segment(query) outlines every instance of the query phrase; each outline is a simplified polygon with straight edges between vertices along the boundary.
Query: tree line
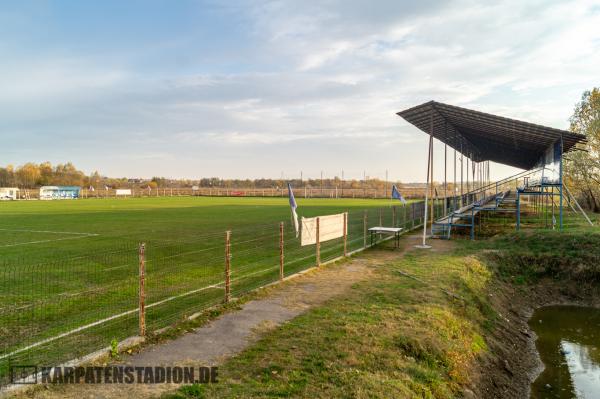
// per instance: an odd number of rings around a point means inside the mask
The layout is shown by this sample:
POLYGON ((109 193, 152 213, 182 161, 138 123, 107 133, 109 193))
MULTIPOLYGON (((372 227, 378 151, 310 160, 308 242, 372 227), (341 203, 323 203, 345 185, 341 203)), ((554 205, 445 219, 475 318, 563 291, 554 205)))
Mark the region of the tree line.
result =
MULTIPOLYGON (((0 167, 0 187, 15 187, 27 189, 33 189, 48 185, 75 186, 87 188, 102 189, 109 188, 113 189, 120 188, 191 188, 195 186, 206 188, 226 188, 261 189, 286 188, 289 181, 294 188, 310 187, 315 188, 326 188, 371 189, 385 190, 386 182, 379 179, 353 180, 342 180, 338 177, 319 179, 296 179, 288 180, 259 178, 261 179, 222 179, 217 177, 196 179, 170 179, 163 177, 154 177, 150 179, 120 178, 113 178, 101 175, 96 171, 89 175, 78 169, 71 163, 53 165, 49 162, 35 163, 29 162, 23 165, 15 167, 11 165, 0 167)), ((387 187, 391 190, 391 184, 401 184, 397 182, 388 182, 387 187)))
POLYGON ((5 187, 33 188, 46 185, 69 185, 82 186, 86 181, 86 177, 84 173, 76 168, 72 163, 60 164, 54 166, 49 162, 45 162, 38 164, 29 162, 18 167, 14 167, 11 165, 4 167, 0 167, 0 186, 5 187))
MULTIPOLYGON (((17 167, 10 165, 0 168, 0 187, 14 187, 31 189, 46 185, 70 185, 96 189, 113 188, 186 188, 197 187, 262 189, 285 188, 288 181, 281 179, 223 179, 216 177, 196 179, 170 179, 163 177, 154 177, 150 179, 113 178, 100 175, 97 171, 87 175, 69 162, 62 164, 53 165, 49 162, 35 163, 30 162, 17 167)), ((566 154, 564 158, 565 182, 584 207, 600 213, 600 88, 594 88, 583 93, 581 101, 577 103, 570 119, 570 130, 585 135, 588 141, 578 146, 578 150, 566 154)), ((400 186, 401 182, 387 182, 380 179, 352 180, 343 180, 337 177, 322 179, 294 179, 290 181, 293 187, 366 189, 389 190, 394 183, 400 186)))

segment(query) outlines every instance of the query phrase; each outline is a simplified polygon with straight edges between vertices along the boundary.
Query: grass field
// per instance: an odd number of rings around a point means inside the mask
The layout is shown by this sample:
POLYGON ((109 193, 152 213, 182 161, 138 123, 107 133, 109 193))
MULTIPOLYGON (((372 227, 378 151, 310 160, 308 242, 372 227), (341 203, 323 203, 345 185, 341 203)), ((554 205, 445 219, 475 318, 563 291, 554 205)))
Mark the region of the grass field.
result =
MULTIPOLYGON (((404 398, 521 397, 514 395, 498 395, 507 384, 515 385, 516 373, 521 371, 506 352, 487 346, 499 343, 492 331, 499 329, 510 335, 505 324, 515 324, 519 300, 513 290, 505 291, 507 286, 515 286, 518 294, 526 299, 537 283, 547 280, 585 292, 593 286, 596 293, 600 283, 600 215, 590 215, 597 227, 590 227, 578 216, 569 215, 568 223, 571 228, 565 232, 542 230, 514 233, 514 227, 504 227, 502 234, 493 238, 477 240, 455 240, 447 244, 434 240, 434 251, 409 251, 394 257, 389 250, 376 249, 364 256, 374 259, 387 256, 388 262, 374 266, 375 273, 343 294, 272 330, 264 332, 262 338, 241 353, 220 365, 218 384, 185 386, 176 393, 164 395, 162 399, 287 397, 294 398, 404 398), (512 362, 508 372, 499 365, 499 374, 482 373, 482 365, 505 364, 507 358, 512 362), (479 385, 497 385, 498 390, 486 395, 479 385), (475 394, 463 395, 464 389, 478 387, 475 394), (445 292, 459 294, 460 299, 445 292), (407 278, 407 273, 420 279, 407 278)), ((512 336, 503 344, 510 351, 521 338, 512 336)), ((549 397, 548 388, 542 388, 542 397, 549 397)), ((401 243, 410 249, 411 241, 401 243)))
MULTIPOLYGON (((138 278, 138 243, 146 242, 146 298, 148 331, 158 330, 224 300, 224 238, 226 230, 231 230, 231 294, 236 296, 279 279, 279 221, 285 222, 285 274, 290 275, 315 264, 315 246, 300 247, 291 227, 289 206, 286 198, 235 198, 175 197, 170 198, 115 199, 68 201, 28 201, 0 203, 0 380, 6 373, 8 358, 15 363, 40 364, 56 364, 107 346, 112 338, 119 340, 137 334, 138 278)), ((385 225, 395 224, 413 227, 411 208, 398 207, 395 219, 389 200, 298 199, 298 214, 308 217, 348 211, 348 245, 350 250, 363 247, 363 215, 367 209, 368 226, 378 225, 381 217, 385 225)), ((320 257, 325 261, 342 255, 342 240, 338 239, 322 244, 320 257)))
MULTIPOLYGON (((194 237, 249 226, 291 220, 287 198, 175 197, 158 198, 112 199, 68 201, 25 201, 0 203, 0 258, 5 259, 24 257, 34 261, 66 256, 80 255, 90 250, 101 250, 118 244, 172 240, 188 240, 194 237)), ((299 215, 308 217, 324 214, 375 207, 390 207, 390 200, 314 199, 298 199, 299 215)))

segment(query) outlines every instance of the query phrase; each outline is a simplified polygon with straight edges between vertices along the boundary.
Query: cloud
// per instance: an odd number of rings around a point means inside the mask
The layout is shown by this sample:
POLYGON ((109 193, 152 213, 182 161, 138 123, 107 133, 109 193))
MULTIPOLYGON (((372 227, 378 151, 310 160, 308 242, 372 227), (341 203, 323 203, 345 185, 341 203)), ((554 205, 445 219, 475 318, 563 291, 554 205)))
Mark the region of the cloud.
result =
POLYGON ((282 154, 316 154, 305 161, 338 171, 345 165, 360 165, 355 169, 393 170, 392 175, 405 180, 421 180, 423 135, 395 115, 398 110, 433 99, 562 128, 581 92, 596 84, 600 59, 600 12, 593 2, 505 2, 483 3, 469 1, 379 2, 330 0, 326 1, 237 1, 210 4, 214 24, 173 38, 168 30, 154 34, 170 46, 145 44, 141 47, 114 53, 49 48, 23 55, 6 34, 0 40, 8 61, 0 64, 0 126, 10 163, 34 160, 51 151, 56 158, 68 158, 84 167, 122 175, 126 174, 183 176, 212 175, 256 176, 280 169, 280 161, 298 169, 303 165, 288 162, 282 154), (129 165, 127 154, 135 149, 136 167, 129 165), (230 38, 218 46, 210 43, 223 37, 230 38), (152 163, 157 159, 168 160, 171 153, 172 163, 152 163), (89 155, 90 148, 104 155, 89 155), (231 163, 222 164, 223 153, 231 163), (104 159, 110 166, 99 164, 104 159))

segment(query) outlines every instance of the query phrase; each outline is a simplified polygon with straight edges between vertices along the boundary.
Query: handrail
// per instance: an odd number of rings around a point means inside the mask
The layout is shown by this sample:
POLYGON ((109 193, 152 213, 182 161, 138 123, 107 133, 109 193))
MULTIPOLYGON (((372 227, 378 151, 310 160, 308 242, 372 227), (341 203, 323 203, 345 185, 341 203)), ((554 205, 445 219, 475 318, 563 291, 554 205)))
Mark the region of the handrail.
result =
POLYGON ((462 194, 458 194, 448 197, 444 198, 451 198, 474 194, 475 194, 490 188, 495 188, 495 186, 499 184, 503 184, 512 180, 527 176, 527 175, 535 173, 544 168, 539 166, 538 168, 527 170, 529 171, 524 171, 506 178, 496 181, 487 185, 470 191, 462 194))

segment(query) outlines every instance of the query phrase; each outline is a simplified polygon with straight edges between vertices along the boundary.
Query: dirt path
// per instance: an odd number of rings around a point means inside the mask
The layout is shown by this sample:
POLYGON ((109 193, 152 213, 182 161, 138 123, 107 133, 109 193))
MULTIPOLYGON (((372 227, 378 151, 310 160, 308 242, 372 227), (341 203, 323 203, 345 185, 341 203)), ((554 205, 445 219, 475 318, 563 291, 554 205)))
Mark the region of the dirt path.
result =
MULTIPOLYGON (((274 287, 271 295, 263 299, 252 300, 243 305, 241 310, 226 314, 198 329, 172 341, 146 348, 141 352, 124 359, 122 363, 137 366, 149 366, 220 365, 223 360, 240 352, 259 339, 261 334, 290 320, 309 309, 345 292, 356 282, 370 278, 377 266, 402 255, 404 250, 383 249, 367 252, 361 256, 343 263, 326 266, 297 277, 279 286, 274 287)), ((176 389, 177 385, 165 384, 149 385, 139 384, 83 385, 53 386, 26 394, 21 397, 50 398, 143 398, 160 396, 164 392, 176 389)), ((409 248, 415 240, 410 238, 400 243, 405 248, 409 248)))

